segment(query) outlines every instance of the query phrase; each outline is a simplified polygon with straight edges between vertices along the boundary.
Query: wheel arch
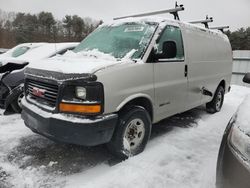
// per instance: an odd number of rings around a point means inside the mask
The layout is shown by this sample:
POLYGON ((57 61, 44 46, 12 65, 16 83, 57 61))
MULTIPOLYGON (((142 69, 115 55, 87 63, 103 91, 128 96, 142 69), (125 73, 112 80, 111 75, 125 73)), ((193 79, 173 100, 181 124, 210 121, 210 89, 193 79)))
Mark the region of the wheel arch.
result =
POLYGON ((125 109, 126 107, 134 105, 136 106, 140 106, 144 108, 149 114, 152 122, 153 122, 154 112, 152 99, 149 95, 143 94, 136 94, 128 97, 120 103, 120 105, 116 108, 117 112, 119 112, 125 109))
POLYGON ((225 92, 226 88, 226 82, 223 78, 223 80, 221 80, 218 86, 218 87, 221 86, 222 86, 225 92))

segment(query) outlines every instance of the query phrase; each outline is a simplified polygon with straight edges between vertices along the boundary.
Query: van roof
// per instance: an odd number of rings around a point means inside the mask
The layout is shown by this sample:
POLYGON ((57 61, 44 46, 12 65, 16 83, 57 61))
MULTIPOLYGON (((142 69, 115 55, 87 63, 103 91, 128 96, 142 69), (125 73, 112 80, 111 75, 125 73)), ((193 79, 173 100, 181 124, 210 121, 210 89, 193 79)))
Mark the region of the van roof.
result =
POLYGON ((131 22, 143 23, 148 22, 160 24, 158 25, 163 28, 164 27, 169 24, 178 26, 181 25, 182 25, 182 27, 197 29, 197 30, 202 31, 209 32, 207 33, 218 35, 222 37, 225 37, 225 34, 218 30, 214 30, 203 27, 196 24, 194 24, 186 22, 167 18, 158 16, 148 16, 144 17, 132 17, 116 20, 111 21, 113 22, 107 22, 101 25, 100 27, 105 26, 117 26, 126 23, 133 23, 131 22))

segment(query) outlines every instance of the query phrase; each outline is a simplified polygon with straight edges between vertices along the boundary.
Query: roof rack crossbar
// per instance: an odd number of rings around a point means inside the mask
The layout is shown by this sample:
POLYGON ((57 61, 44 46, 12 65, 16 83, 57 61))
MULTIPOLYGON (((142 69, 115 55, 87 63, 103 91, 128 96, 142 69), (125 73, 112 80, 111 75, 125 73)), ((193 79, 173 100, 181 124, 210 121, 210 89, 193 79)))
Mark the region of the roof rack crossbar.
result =
POLYGON ((208 17, 207 15, 205 20, 195 21, 190 22, 190 23, 195 24, 204 24, 205 28, 209 28, 208 22, 209 23, 213 22, 213 17, 208 17))
POLYGON ((179 20, 180 20, 179 17, 178 13, 179 11, 183 11, 184 10, 184 6, 183 5, 179 5, 178 6, 177 1, 174 9, 172 9, 164 10, 152 12, 145 13, 132 15, 127 16, 119 17, 114 18, 113 20, 117 20, 131 17, 140 17, 149 16, 162 14, 169 13, 173 15, 174 15, 174 19, 179 20))
POLYGON ((218 27, 212 27, 209 29, 220 30, 222 32, 224 32, 224 29, 229 29, 229 26, 220 26, 218 27))

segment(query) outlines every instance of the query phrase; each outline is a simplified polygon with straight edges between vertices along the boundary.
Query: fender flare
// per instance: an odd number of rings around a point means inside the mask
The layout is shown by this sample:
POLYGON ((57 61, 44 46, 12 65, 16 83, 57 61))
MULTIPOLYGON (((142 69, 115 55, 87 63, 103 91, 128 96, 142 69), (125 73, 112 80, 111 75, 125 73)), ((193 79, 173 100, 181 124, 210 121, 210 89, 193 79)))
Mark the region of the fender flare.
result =
POLYGON ((117 107, 116 110, 117 112, 123 108, 127 103, 137 98, 147 98, 150 102, 153 108, 153 104, 152 100, 153 101, 151 97, 147 94, 141 93, 137 93, 139 94, 135 94, 131 95, 123 100, 117 107))

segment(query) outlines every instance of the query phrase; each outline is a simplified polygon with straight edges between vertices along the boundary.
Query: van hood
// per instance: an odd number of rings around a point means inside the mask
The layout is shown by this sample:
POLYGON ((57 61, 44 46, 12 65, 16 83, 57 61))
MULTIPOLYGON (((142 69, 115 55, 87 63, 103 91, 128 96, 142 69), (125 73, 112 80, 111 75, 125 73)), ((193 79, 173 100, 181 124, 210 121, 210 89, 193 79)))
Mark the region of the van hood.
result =
POLYGON ((76 74, 87 73, 91 74, 102 69, 108 68, 108 67, 120 64, 122 62, 115 59, 113 60, 108 60, 96 58, 82 58, 66 57, 62 56, 60 57, 56 57, 38 61, 37 62, 33 62, 28 65, 29 68, 42 70, 61 73, 68 74, 76 74))

